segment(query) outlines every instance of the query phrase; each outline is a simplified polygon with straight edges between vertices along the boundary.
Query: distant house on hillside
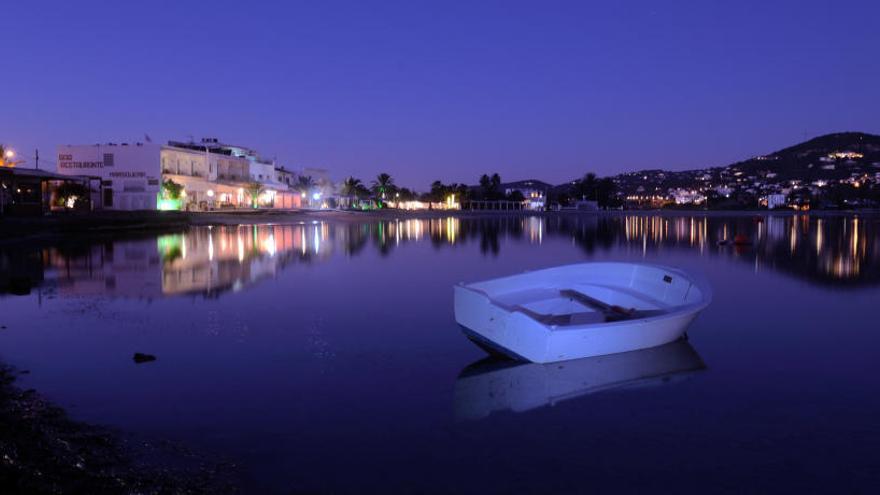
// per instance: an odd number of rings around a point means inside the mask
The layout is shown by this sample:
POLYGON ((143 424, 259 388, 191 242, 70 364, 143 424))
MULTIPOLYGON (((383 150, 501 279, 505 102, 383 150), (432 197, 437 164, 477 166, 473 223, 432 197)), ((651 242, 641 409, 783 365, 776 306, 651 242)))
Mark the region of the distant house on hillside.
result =
POLYGON ((767 196, 767 205, 768 209, 783 208, 787 206, 787 196, 784 194, 771 194, 767 196))
POLYGON ((544 210, 546 206, 547 194, 552 186, 541 181, 533 180, 526 180, 503 184, 505 196, 509 196, 515 192, 519 192, 523 197, 526 204, 526 208, 532 210, 544 210))

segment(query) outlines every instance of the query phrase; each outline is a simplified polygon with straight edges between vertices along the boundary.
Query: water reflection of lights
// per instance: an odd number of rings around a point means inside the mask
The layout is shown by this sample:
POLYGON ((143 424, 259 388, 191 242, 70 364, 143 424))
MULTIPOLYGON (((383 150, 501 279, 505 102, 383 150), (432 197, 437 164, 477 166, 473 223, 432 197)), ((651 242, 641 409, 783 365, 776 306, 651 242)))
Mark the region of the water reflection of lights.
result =
POLYGON ((274 235, 270 234, 265 241, 263 246, 265 251, 269 256, 274 257, 276 253, 276 245, 274 235))
POLYGON ((306 253, 307 246, 305 228, 301 228, 300 230, 301 246, 301 252, 304 256, 306 253))
POLYGON ((319 226, 315 224, 314 229, 314 234, 313 239, 314 239, 313 243, 314 247, 314 254, 318 254, 320 250, 320 245, 319 226))
MULTIPOLYGON (((656 245, 671 239, 677 242, 687 242, 689 245, 699 247, 702 252, 707 243, 708 235, 708 219, 691 217, 673 219, 673 234, 670 239, 669 226, 670 220, 659 216, 650 217, 646 216, 628 216, 623 218, 624 228, 624 236, 627 241, 637 241, 641 244, 643 252, 647 251, 648 245, 656 245)), ((725 236, 727 226, 725 225, 725 236)))
POLYGON ((530 217, 523 221, 523 229, 529 233, 530 242, 534 244, 541 244, 543 240, 544 228, 545 219, 538 217, 530 217))
POLYGON ((179 252, 187 251, 187 257, 165 256, 163 267, 163 293, 180 293, 201 290, 213 291, 221 287, 232 287, 234 282, 239 285, 275 272, 279 263, 284 263, 291 253, 316 256, 323 253, 323 243, 329 235, 328 225, 322 223, 313 225, 274 225, 219 227, 213 229, 195 228, 173 241, 159 239, 165 252, 175 252, 169 246, 179 243, 179 252), (239 268, 232 268, 228 262, 234 262, 239 268))
POLYGON ((446 219, 446 233, 447 241, 451 244, 455 244, 457 233, 459 227, 457 218, 450 217, 446 219))
POLYGON ((820 218, 813 215, 767 217, 757 222, 751 215, 726 217, 618 215, 597 216, 406 219, 352 224, 308 223, 285 225, 195 227, 184 233, 158 237, 158 241, 117 241, 115 254, 102 251, 115 249, 100 243, 74 255, 57 248, 49 248, 38 258, 57 271, 54 277, 63 281, 67 292, 104 290, 119 294, 139 294, 155 289, 158 295, 217 291, 230 288, 234 281, 246 285, 293 262, 321 261, 340 251, 352 257, 371 244, 384 253, 390 248, 428 239, 434 246, 473 246, 494 254, 506 248, 501 239, 523 239, 541 245, 561 239, 592 254, 598 250, 637 250, 643 257, 668 248, 684 249, 698 255, 735 258, 749 263, 748 268, 790 272, 819 282, 863 283, 880 279, 880 223, 870 216, 827 216, 820 218), (755 240, 754 245, 744 247, 716 246, 718 240, 731 240, 738 233, 755 240), (156 253, 135 259, 125 257, 139 251, 156 253), (133 272, 142 273, 140 282, 126 280, 133 272), (140 270, 130 270, 132 264, 145 263, 140 270))

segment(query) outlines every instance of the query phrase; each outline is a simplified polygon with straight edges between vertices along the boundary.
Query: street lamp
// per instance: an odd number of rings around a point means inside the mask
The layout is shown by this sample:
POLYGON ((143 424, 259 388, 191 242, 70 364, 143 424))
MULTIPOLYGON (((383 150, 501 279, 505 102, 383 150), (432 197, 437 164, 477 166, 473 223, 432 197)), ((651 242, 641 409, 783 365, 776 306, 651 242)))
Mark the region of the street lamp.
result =
POLYGON ((14 150, 10 149, 6 149, 4 154, 5 156, 5 158, 10 159, 14 158, 15 154, 14 150))

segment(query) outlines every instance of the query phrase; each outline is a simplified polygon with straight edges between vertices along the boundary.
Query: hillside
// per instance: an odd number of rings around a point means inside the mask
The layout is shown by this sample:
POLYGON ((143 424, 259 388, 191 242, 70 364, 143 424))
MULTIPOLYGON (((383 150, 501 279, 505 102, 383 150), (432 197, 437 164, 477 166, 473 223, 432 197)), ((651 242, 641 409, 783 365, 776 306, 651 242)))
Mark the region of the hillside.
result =
POLYGON ((613 177, 623 195, 640 195, 666 194, 672 189, 681 188, 702 191, 720 189, 735 191, 740 190, 755 194, 765 194, 777 192, 794 187, 821 187, 826 184, 861 182, 872 186, 880 176, 880 136, 856 132, 826 134, 783 149, 726 166, 675 172, 659 170, 646 170, 622 174, 613 177))

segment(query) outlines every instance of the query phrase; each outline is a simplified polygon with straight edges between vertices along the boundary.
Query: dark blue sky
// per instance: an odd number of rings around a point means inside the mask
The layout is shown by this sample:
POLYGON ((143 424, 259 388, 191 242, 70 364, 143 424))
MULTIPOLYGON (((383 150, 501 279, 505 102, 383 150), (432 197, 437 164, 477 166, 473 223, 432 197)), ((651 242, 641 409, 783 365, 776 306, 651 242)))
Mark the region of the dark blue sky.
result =
POLYGON ((327 167, 336 178, 352 174, 368 179, 385 170, 405 185, 425 190, 431 180, 476 182, 478 174, 498 171, 505 180, 538 178, 557 183, 593 171, 602 175, 643 168, 679 169, 724 164, 802 141, 805 137, 847 129, 880 133, 880 1, 707 2, 476 2, 340 2, 30 1, 3 2, 0 49, 4 75, 0 81, 0 140, 29 155, 36 146, 51 161, 56 144, 137 141, 147 132, 155 141, 210 136, 252 147, 293 167, 327 167))

